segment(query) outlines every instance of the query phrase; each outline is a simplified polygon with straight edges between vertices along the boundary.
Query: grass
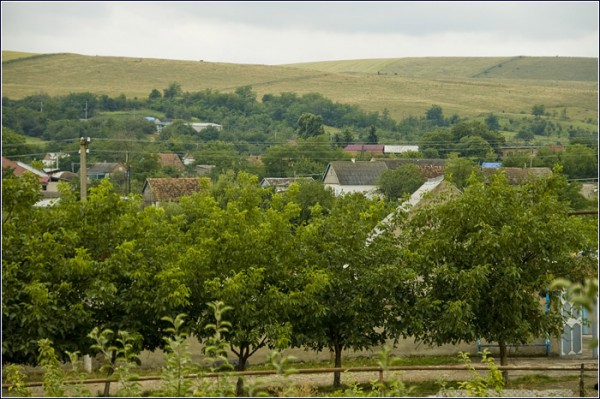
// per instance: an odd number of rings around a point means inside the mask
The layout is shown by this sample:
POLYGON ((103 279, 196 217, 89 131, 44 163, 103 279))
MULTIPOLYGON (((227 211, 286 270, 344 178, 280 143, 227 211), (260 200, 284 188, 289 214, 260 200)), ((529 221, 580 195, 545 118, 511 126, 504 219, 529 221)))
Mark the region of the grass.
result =
POLYGON ((25 58, 37 55, 39 54, 34 53, 24 52, 12 51, 2 51, 2 60, 3 64, 5 62, 23 58, 25 58))
POLYGON ((441 105, 445 115, 458 114, 468 118, 493 112, 510 114, 529 113, 534 104, 544 104, 548 111, 568 109, 569 117, 574 120, 597 119, 597 82, 584 79, 585 72, 579 72, 566 81, 565 71, 588 70, 590 62, 596 64, 596 59, 565 58, 558 61, 550 57, 526 57, 510 63, 504 58, 427 58, 379 60, 335 61, 328 68, 318 70, 314 64, 297 64, 293 66, 250 65, 140 58, 85 56, 74 54, 49 54, 15 59, 3 63, 3 95, 13 99, 41 93, 59 95, 85 91, 113 96, 124 94, 130 98, 146 98, 153 89, 162 90, 176 80, 184 91, 200 91, 206 88, 228 93, 238 87, 251 85, 259 100, 267 93, 295 92, 299 95, 318 92, 336 102, 356 105, 369 112, 381 112, 387 108, 391 117, 397 120, 410 116, 422 115, 434 104, 441 105), (524 64, 539 72, 519 75, 517 71, 523 71, 524 64), (480 74, 502 62, 502 70, 480 74), (390 74, 378 75, 372 71, 388 67, 390 74), (512 73, 508 73, 507 65, 522 65, 512 73), (402 74, 394 71, 406 71, 402 74))
POLYGON ((333 73, 349 73, 403 76, 426 78, 492 78, 546 80, 596 81, 598 69, 596 58, 548 57, 528 57, 518 56, 515 57, 438 57, 346 60, 291 64, 287 66, 333 73))

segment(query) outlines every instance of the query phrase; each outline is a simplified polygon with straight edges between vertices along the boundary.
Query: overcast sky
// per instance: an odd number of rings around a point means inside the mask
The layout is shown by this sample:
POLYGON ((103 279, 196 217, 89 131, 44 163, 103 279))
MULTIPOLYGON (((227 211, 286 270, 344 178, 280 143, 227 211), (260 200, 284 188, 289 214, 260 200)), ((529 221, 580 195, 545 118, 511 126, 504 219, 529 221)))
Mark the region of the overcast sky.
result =
POLYGON ((11 2, 2 1, 2 49, 39 53, 65 52, 92 55, 138 57, 272 65, 300 62, 349 59, 439 56, 567 56, 598 57, 599 40, 598 27, 598 2, 292 2, 11 2))

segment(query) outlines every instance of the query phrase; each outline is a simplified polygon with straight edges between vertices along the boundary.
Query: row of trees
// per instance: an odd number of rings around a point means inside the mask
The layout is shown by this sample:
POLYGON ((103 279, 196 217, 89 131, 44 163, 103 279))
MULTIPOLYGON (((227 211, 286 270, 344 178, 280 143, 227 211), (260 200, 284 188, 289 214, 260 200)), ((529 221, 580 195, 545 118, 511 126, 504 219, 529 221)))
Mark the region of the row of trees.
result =
POLYGON ((562 329, 560 310, 553 305, 547 314, 539 299, 556 276, 578 281, 595 271, 596 221, 567 216, 570 204, 561 197, 567 184, 562 174, 513 188, 502 175, 493 178, 489 186, 473 180, 461 194, 444 203, 417 209, 410 219, 398 214, 391 226, 379 223, 393 210, 393 203, 367 199, 359 194, 335 197, 319 183, 307 182, 277 194, 259 187, 256 175, 225 173, 216 183, 203 179, 201 192, 163 208, 142 207, 140 197, 120 198, 107 178, 91 190, 87 202, 78 201, 74 192, 66 190, 58 204, 47 209, 33 206, 39 195, 36 178, 3 176, 2 326, 3 362, 35 363, 38 339, 51 338, 58 351, 87 351, 91 343, 88 334, 94 327, 142 334, 144 349, 161 347, 167 325, 162 317, 185 313, 198 323, 188 327, 201 340, 208 334, 203 327, 215 319, 208 302, 222 301, 234 309, 226 315, 232 326, 226 335, 241 371, 258 348, 266 346, 282 349, 293 345, 334 352, 336 368, 341 366, 343 349, 369 349, 390 339, 408 335, 427 343, 472 342, 478 338, 501 343, 501 351, 507 344, 526 343, 538 336, 558 334, 562 329), (382 234, 371 234, 378 225, 382 234))

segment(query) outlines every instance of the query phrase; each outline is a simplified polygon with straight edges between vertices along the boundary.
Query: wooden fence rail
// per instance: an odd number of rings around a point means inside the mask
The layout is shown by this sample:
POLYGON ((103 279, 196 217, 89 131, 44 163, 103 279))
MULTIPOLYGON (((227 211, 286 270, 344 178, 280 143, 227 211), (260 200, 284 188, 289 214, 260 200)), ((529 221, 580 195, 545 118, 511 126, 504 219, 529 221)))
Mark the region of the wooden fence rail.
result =
MULTIPOLYGON (((304 369, 297 369, 295 374, 317 374, 338 372, 379 372, 380 379, 382 379, 384 371, 467 371, 471 369, 484 371, 489 370, 489 366, 477 365, 439 365, 435 366, 395 366, 384 369, 377 367, 326 368, 304 369)), ((498 370, 531 371, 575 371, 581 373, 581 377, 585 371, 598 371, 598 365, 587 365, 583 363, 581 365, 563 366, 497 366, 498 370)), ((257 370, 255 371, 244 371, 214 372, 202 374, 192 374, 182 377, 187 379, 196 378, 209 378, 218 377, 226 375, 231 376, 247 376, 270 375, 278 375, 277 371, 273 370, 257 370)), ((64 381, 64 385, 89 384, 104 383, 109 382, 113 383, 118 381, 113 378, 102 378, 104 379, 72 380, 64 381)), ((160 380, 161 376, 140 376, 134 381, 149 381, 160 380)), ((31 387, 42 386, 44 382, 33 382, 25 383, 24 386, 31 387)), ((7 384, 2 384, 2 389, 6 389, 11 385, 7 384)))

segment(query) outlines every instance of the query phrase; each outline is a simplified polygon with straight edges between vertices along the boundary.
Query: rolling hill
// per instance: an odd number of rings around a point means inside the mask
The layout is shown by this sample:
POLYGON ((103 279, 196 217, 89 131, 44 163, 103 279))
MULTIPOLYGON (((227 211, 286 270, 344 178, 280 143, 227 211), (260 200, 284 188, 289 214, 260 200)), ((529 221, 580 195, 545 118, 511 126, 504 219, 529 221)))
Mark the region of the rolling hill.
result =
POLYGON ((163 90, 172 82, 178 82, 184 91, 199 91, 209 89, 226 92, 242 86, 251 85, 259 100, 266 93, 295 92, 299 94, 318 92, 336 102, 352 104, 372 112, 380 112, 387 108, 391 117, 399 119, 412 115, 421 115, 433 104, 441 105, 446 115, 457 113, 462 116, 477 116, 492 112, 510 114, 529 113, 534 104, 544 104, 548 112, 567 110, 570 118, 581 120, 597 119, 598 94, 597 75, 597 59, 552 57, 424 58, 337 61, 274 66, 123 57, 87 56, 73 54, 34 54, 2 51, 2 95, 13 99, 41 93, 57 95, 86 91, 113 96, 124 94, 129 97, 147 97, 153 89, 163 90))

